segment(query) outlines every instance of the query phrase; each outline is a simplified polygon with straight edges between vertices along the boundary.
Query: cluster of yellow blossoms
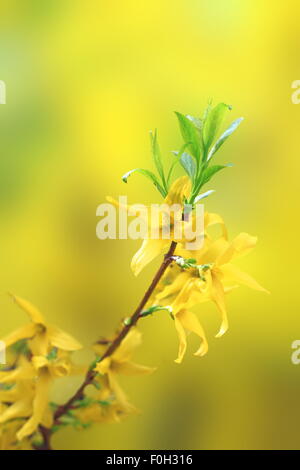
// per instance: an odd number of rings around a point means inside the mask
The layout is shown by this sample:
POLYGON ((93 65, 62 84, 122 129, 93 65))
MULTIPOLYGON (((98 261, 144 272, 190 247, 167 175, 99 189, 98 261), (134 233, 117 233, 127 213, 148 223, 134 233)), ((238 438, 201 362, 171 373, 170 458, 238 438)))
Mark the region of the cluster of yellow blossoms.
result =
MULTIPOLYGON (((241 233, 230 242, 224 221, 218 214, 205 212, 204 217, 204 242, 200 250, 187 251, 185 248, 186 240, 173 238, 177 243, 174 259, 179 262, 170 265, 160 281, 149 302, 147 307, 160 306, 168 306, 174 318, 174 322, 179 338, 179 353, 175 362, 180 363, 186 351, 186 332, 193 332, 201 338, 201 344, 195 355, 202 356, 208 351, 208 344, 204 331, 195 314, 189 310, 198 304, 208 301, 213 301, 220 312, 222 320, 220 330, 215 337, 220 337, 228 330, 228 322, 225 301, 225 295, 240 285, 245 285, 256 290, 268 292, 249 275, 232 264, 233 260, 248 253, 256 244, 257 238, 245 233, 241 233), (220 225, 220 235, 216 238, 211 236, 209 230, 212 225, 220 225), (184 264, 184 260, 192 260, 192 262, 184 264)), ((134 273, 138 275, 146 265, 164 251, 171 241, 162 238, 156 239, 146 238, 143 242, 141 247, 133 257, 131 266, 134 273)), ((185 176, 174 181, 167 196, 163 202, 169 206, 176 204, 181 204, 184 211, 183 201, 189 197, 191 188, 191 183, 189 178, 185 176)), ((188 223, 193 224, 193 213, 189 221, 182 221, 182 225, 188 223)), ((131 207, 122 207, 130 213, 131 207)), ((109 197, 110 201, 117 205, 117 202, 109 197)), ((171 227, 172 225, 172 212, 171 215, 171 227)), ((186 233, 183 229, 180 233, 186 233)))
MULTIPOLYGON (((54 430, 62 425, 70 424, 81 428, 96 422, 116 421, 137 410, 129 402, 118 381, 118 375, 139 375, 151 373, 154 369, 136 364, 130 359, 141 342, 141 335, 135 326, 130 327, 124 338, 112 354, 101 359, 107 348, 115 340, 101 340, 94 345, 96 359, 91 368, 75 367, 71 359, 72 352, 81 349, 81 345, 71 336, 57 328, 47 324, 43 316, 32 304, 18 297, 13 297, 17 305, 27 313, 31 321, 2 340, 6 344, 8 362, 0 370, 0 449, 31 449, 38 448, 43 428, 54 430), (74 374, 85 375, 88 370, 93 371, 92 387, 85 391, 59 419, 55 419, 55 411, 59 406, 51 404, 50 389, 54 380, 74 374)), ((256 238, 242 232, 230 242, 224 222, 219 215, 205 212, 204 223, 204 244, 198 251, 186 251, 185 240, 172 239, 177 243, 171 263, 162 276, 145 307, 145 312, 165 307, 170 310, 179 339, 179 350, 176 362, 181 363, 187 347, 187 332, 192 332, 199 336, 201 343, 195 355, 202 356, 207 352, 208 344, 204 331, 196 315, 190 310, 197 304, 212 300, 220 312, 222 320, 217 337, 223 336, 228 327, 228 323, 225 302, 225 295, 241 284, 258 290, 265 291, 254 279, 232 264, 233 260, 251 250, 256 245, 256 238), (218 238, 210 236, 211 225, 219 225, 221 229, 218 238)), ((132 271, 137 274, 158 255, 165 252, 171 240, 147 238, 132 259, 132 271)), ((188 177, 182 177, 174 182, 164 202, 169 205, 181 203, 188 196, 190 186, 188 177)), ((130 207, 124 208, 130 211, 130 207)))
POLYGON ((56 327, 48 325, 42 315, 32 304, 25 300, 14 296, 15 302, 29 315, 31 322, 2 339, 7 349, 7 362, 0 370, 0 450, 31 450, 43 445, 41 430, 43 428, 55 430, 61 426, 70 425, 80 428, 86 427, 93 423, 118 421, 130 413, 136 412, 135 407, 129 403, 117 380, 117 374, 132 375, 150 374, 154 369, 138 365, 131 361, 131 356, 141 342, 141 334, 136 328, 132 328, 117 350, 109 358, 97 363, 109 341, 98 342, 94 347, 97 358, 95 369, 96 374, 93 383, 93 391, 88 390, 60 420, 56 423, 54 418, 57 405, 51 403, 51 387, 56 379, 73 375, 85 375, 87 368, 75 366, 71 359, 71 353, 81 349, 81 345, 69 335, 56 327))
MULTIPOLYGON (((118 382, 117 375, 132 376, 138 376, 152 373, 155 369, 137 364, 131 361, 131 358, 136 349, 141 343, 141 334, 134 326, 112 355, 97 363, 94 370, 97 374, 95 379, 96 389, 98 388, 89 399, 91 400, 89 406, 82 407, 78 410, 77 415, 82 423, 118 421, 129 414, 139 411, 131 404, 130 404, 126 395, 118 382)), ((107 346, 107 341, 100 341, 94 347, 97 357, 101 357, 107 346)))
POLYGON ((0 371, 0 448, 28 448, 35 439, 35 435, 40 425, 50 429, 53 423, 53 415, 49 401, 49 391, 53 380, 70 375, 77 372, 71 360, 71 352, 81 349, 81 345, 73 338, 58 328, 48 325, 42 315, 32 304, 18 297, 14 297, 15 302, 29 315, 31 322, 2 339, 8 351, 8 362, 0 371))

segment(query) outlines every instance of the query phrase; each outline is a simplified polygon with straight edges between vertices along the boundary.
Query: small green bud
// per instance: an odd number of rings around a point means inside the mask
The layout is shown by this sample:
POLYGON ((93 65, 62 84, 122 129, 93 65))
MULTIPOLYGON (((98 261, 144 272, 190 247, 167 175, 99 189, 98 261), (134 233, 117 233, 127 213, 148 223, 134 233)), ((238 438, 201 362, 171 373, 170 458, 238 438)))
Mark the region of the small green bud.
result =
POLYGON ((50 353, 46 356, 47 360, 52 361, 54 361, 57 357, 57 353, 58 351, 56 347, 55 347, 51 349, 50 353))
POLYGON ((97 390, 100 390, 101 389, 101 385, 96 381, 93 381, 92 384, 97 390))
POLYGON ((74 406, 78 408, 82 408, 87 407, 92 404, 94 400, 90 397, 86 396, 81 400, 77 400, 74 404, 74 406))

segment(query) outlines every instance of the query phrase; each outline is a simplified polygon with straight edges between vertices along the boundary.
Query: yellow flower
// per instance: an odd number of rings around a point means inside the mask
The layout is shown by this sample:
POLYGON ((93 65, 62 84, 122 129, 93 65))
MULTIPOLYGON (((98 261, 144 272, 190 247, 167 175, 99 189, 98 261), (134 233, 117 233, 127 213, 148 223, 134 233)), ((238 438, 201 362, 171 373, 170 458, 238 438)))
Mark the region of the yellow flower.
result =
MULTIPOLYGON (((141 343, 141 335, 136 328, 132 328, 115 352, 111 356, 106 358, 98 363, 95 368, 95 371, 99 373, 106 387, 115 398, 117 402, 121 405, 124 410, 133 410, 134 407, 128 403, 127 397, 117 381, 117 375, 121 374, 130 376, 133 375, 142 375, 152 373, 155 369, 140 365, 132 362, 131 357, 135 350, 141 343)), ((102 346, 97 345, 95 349, 97 353, 102 354, 102 346)))
POLYGON ((35 370, 26 358, 22 357, 17 368, 7 372, 1 372, 0 380, 2 384, 10 384, 13 386, 7 390, 0 391, 0 401, 6 403, 11 403, 0 415, 0 425, 16 419, 28 419, 18 431, 16 435, 19 440, 21 440, 33 433, 37 428, 40 423, 46 426, 51 426, 52 422, 52 418, 51 413, 48 407, 48 394, 50 383, 50 377, 46 370, 43 371, 36 376, 35 370))
POLYGON ((51 428, 53 422, 52 415, 51 411, 49 407, 49 390, 52 383, 52 379, 51 376, 46 368, 40 370, 38 376, 36 380, 35 391, 35 395, 32 404, 32 410, 29 418, 21 429, 17 434, 18 439, 21 440, 26 437, 29 436, 35 432, 40 424, 48 428, 51 428))
POLYGON ((226 286, 230 288, 236 285, 243 285, 264 292, 269 292, 248 274, 244 272, 230 262, 248 252, 256 246, 257 238, 245 233, 241 233, 231 243, 223 238, 217 240, 203 252, 196 256, 198 265, 207 265, 201 273, 207 284, 204 295, 215 303, 221 314, 222 318, 221 327, 216 337, 222 336, 228 330, 228 322, 225 301, 226 286))
POLYGON ((19 440, 23 440, 27 436, 31 435, 37 428, 41 424, 47 427, 51 427, 52 423, 52 415, 48 406, 49 396, 49 388, 51 384, 51 377, 47 369, 40 370, 38 374, 29 360, 25 356, 20 356, 17 367, 6 372, 1 370, 0 379, 0 384, 12 385, 6 390, 0 391, 0 401, 3 403, 11 403, 0 415, 0 424, 6 423, 11 420, 20 419, 26 419, 26 421, 18 431, 16 435, 19 440))
POLYGON ((46 323, 41 313, 29 302, 18 297, 14 297, 15 302, 29 315, 31 322, 17 330, 2 340, 9 347, 22 340, 26 340, 29 350, 26 354, 17 356, 17 362, 8 370, 0 371, 0 384, 9 384, 13 386, 7 390, 0 391, 0 402, 11 404, 0 414, 0 423, 5 423, 12 419, 23 418, 27 420, 15 435, 20 441, 34 433, 40 424, 48 428, 52 427, 52 413, 49 407, 49 394, 52 383, 55 378, 70 375, 75 369, 70 358, 70 353, 81 348, 80 344, 68 334, 57 328, 46 323))
MULTIPOLYGON (((22 426, 22 422, 18 421, 11 421, 3 425, 0 425, 0 450, 33 450, 29 439, 25 439, 20 442, 17 438, 17 433, 21 426, 22 426)), ((0 411, 1 413, 1 408, 0 411)))
POLYGON ((247 253, 255 246, 257 239, 245 233, 241 233, 231 243, 223 236, 214 241, 207 235, 203 249, 196 251, 186 251, 180 244, 176 254, 185 258, 194 258, 199 268, 192 268, 184 270, 175 265, 169 267, 157 288, 151 300, 153 305, 171 305, 175 321, 175 325, 179 338, 179 353, 176 362, 181 362, 186 350, 186 335, 185 330, 196 333, 201 339, 202 343, 195 355, 202 356, 207 352, 208 346, 204 331, 197 318, 189 309, 197 304, 211 300, 215 303, 221 313, 222 319, 221 327, 216 337, 222 336, 228 330, 228 322, 225 301, 225 294, 241 284, 261 291, 268 292, 259 285, 251 276, 245 273, 231 263, 237 257, 247 253))
POLYGON ((153 303, 165 306, 168 305, 171 307, 175 326, 179 339, 179 348, 178 357, 174 362, 181 363, 186 351, 187 345, 186 336, 186 331, 196 334, 200 338, 201 342, 200 346, 194 354, 201 357, 205 355, 208 349, 208 345, 204 330, 195 314, 189 310, 195 305, 207 299, 205 299, 202 293, 204 281, 197 277, 193 277, 190 272, 181 270, 178 266, 171 266, 159 286, 158 292, 153 303), (161 285, 167 282, 164 289, 161 285))
MULTIPOLYGON (((132 258, 131 266, 133 273, 137 276, 144 268, 148 264, 160 254, 168 247, 169 247, 172 240, 175 240, 173 227, 172 224, 174 221, 172 211, 170 214, 170 239, 165 239, 161 238, 157 239, 146 238, 143 242, 141 247, 132 258)), ((162 203, 171 206, 175 204, 181 205, 183 210, 183 203, 185 196, 186 198, 190 195, 191 187, 191 183, 188 177, 184 176, 174 181, 170 189, 168 194, 162 203)), ((163 223, 161 220, 160 231, 161 235, 163 228, 163 223)), ((150 219, 150 229, 151 227, 151 221, 150 219)), ((186 222, 182 222, 184 225, 186 222)))
MULTIPOLYGON (((146 265, 150 263, 153 259, 166 249, 170 244, 174 235, 172 224, 174 215, 171 211, 170 216, 170 238, 166 239, 162 238, 163 222, 162 217, 159 217, 158 222, 157 233, 160 238, 156 239, 151 239, 150 234, 157 222, 152 220, 150 208, 147 208, 147 214, 139 213, 140 217, 147 216, 148 228, 148 232, 147 236, 144 240, 141 247, 133 257, 131 264, 131 268, 135 275, 138 275, 146 265)), ((169 206, 176 204, 183 206, 183 198, 189 196, 191 188, 191 184, 188 177, 182 177, 173 182, 173 183, 168 194, 162 203, 169 206)), ((120 204, 112 198, 108 197, 107 200, 121 209, 127 211, 129 215, 136 215, 136 212, 133 206, 118 205, 120 204)))
POLYGON ((29 340, 30 349, 34 355, 48 355, 50 346, 67 351, 75 351, 81 349, 82 346, 73 338, 65 332, 54 326, 46 324, 45 319, 38 309, 29 302, 19 297, 12 296, 16 303, 22 310, 26 312, 31 320, 31 323, 25 325, 1 340, 5 343, 6 348, 23 339, 29 340))
MULTIPOLYGON (((147 236, 143 241, 141 247, 132 258, 131 267, 135 275, 138 275, 144 268, 148 264, 169 247, 172 240, 183 243, 185 241, 184 236, 187 226, 194 226, 195 218, 193 212, 187 221, 181 221, 177 220, 177 227, 181 222, 182 230, 178 232, 182 234, 183 238, 177 239, 174 232, 174 213, 170 211, 170 237, 163 239, 163 232, 164 222, 163 217, 158 218, 159 224, 157 231, 159 238, 151 238, 151 233, 157 221, 154 222, 151 217, 152 213, 148 206, 146 214, 140 213, 139 215, 142 219, 145 215, 149 224, 147 236)), ((189 197, 191 189, 191 181, 187 176, 183 176, 174 181, 167 195, 162 204, 170 207, 175 204, 180 205, 183 212, 184 203, 184 199, 189 197)), ((218 214, 208 213, 204 213, 204 225, 206 229, 210 226, 216 224, 221 224, 223 237, 227 238, 227 232, 222 219, 218 214)), ((134 206, 120 205, 114 198, 107 197, 108 201, 116 206, 121 210, 127 211, 128 215, 137 215, 134 206)))
POLYGON ((198 350, 193 355, 201 357, 206 354, 208 349, 208 345, 204 331, 199 321, 195 314, 185 309, 178 311, 174 317, 175 327, 178 334, 179 340, 179 346, 178 357, 174 362, 181 363, 186 351, 187 346, 186 335, 186 330, 194 333, 199 336, 201 340, 201 344, 198 350))
MULTIPOLYGON (((32 364, 28 358, 22 355, 17 359, 17 362, 13 366, 6 369, 0 371, 0 384, 7 384, 17 382, 24 381, 32 379, 36 375, 35 370, 32 364)), ((0 392, 0 398, 1 396, 1 390, 0 392)))
POLYGON ((125 409, 120 403, 115 400, 103 402, 97 394, 94 398, 95 400, 92 404, 86 407, 79 408, 75 413, 79 419, 81 423, 85 424, 98 423, 105 423, 120 422, 123 418, 127 417, 130 412, 136 411, 133 407, 129 408, 127 403, 125 409))
MULTIPOLYGON (((0 390, 0 399, 2 403, 9 403, 10 405, 5 408, 1 413, 0 418, 0 425, 13 419, 26 418, 31 415, 32 411, 32 403, 34 399, 35 393, 35 387, 33 381, 24 379, 19 381, 15 384, 11 383, 12 387, 6 390, 0 390)), ((7 384, 10 378, 6 382, 7 384)))

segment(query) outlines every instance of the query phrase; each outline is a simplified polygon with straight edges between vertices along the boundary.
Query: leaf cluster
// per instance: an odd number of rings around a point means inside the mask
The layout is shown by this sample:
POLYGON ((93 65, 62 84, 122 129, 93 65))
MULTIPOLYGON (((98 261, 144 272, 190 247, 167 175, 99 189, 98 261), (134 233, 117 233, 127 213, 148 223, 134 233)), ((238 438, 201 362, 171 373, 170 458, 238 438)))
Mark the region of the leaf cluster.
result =
POLYGON ((212 164, 215 155, 225 142, 241 123, 244 118, 239 118, 233 121, 227 129, 220 134, 223 121, 227 112, 231 110, 231 106, 224 103, 220 103, 213 107, 210 103, 201 118, 182 114, 178 112, 175 113, 178 120, 180 131, 184 142, 180 150, 172 152, 175 158, 169 167, 168 172, 165 171, 158 141, 157 131, 150 133, 152 155, 154 163, 156 169, 156 173, 146 169, 140 168, 136 168, 123 175, 122 180, 127 183, 129 176, 135 173, 139 173, 148 178, 154 185, 163 197, 165 198, 168 193, 174 168, 179 163, 192 182, 192 189, 189 199, 184 202, 192 205, 211 194, 213 189, 200 194, 201 188, 210 181, 216 173, 228 167, 232 166, 232 164, 212 164))

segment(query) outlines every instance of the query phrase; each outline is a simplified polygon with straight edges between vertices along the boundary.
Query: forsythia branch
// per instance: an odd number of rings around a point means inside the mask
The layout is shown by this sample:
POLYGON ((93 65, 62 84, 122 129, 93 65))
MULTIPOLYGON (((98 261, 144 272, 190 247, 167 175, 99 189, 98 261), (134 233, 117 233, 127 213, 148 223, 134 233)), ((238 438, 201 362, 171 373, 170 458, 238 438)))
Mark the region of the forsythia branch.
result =
MULTIPOLYGON (((155 369, 131 362, 131 356, 141 341, 141 335, 136 326, 139 319, 161 310, 168 310, 179 339, 178 353, 175 363, 181 363, 187 349, 187 335, 192 332, 200 339, 200 345, 193 355, 201 357, 207 353, 208 343, 204 330, 192 308, 203 302, 213 302, 221 314, 221 325, 215 337, 220 338, 228 329, 226 295, 241 284, 261 292, 268 292, 248 274, 240 270, 232 261, 253 249, 256 244, 257 238, 243 232, 230 241, 224 219, 217 213, 203 212, 203 228, 199 228, 196 203, 211 194, 213 189, 199 195, 200 189, 211 180, 215 174, 231 165, 211 165, 214 155, 241 123, 242 118, 237 119, 218 137, 224 114, 230 107, 222 102, 214 107, 209 105, 202 118, 176 113, 184 143, 179 151, 174 152, 176 158, 165 175, 156 131, 151 138, 151 147, 157 175, 148 170, 137 168, 126 173, 122 179, 125 183, 131 174, 137 172, 149 178, 165 199, 162 207, 171 208, 170 212, 163 210, 157 221, 148 206, 142 219, 150 230, 158 231, 159 237, 145 237, 142 245, 132 258, 131 269, 137 276, 147 264, 160 254, 168 250, 151 283, 133 314, 122 321, 122 326, 111 340, 100 340, 92 346, 97 357, 88 369, 73 364, 72 353, 81 349, 81 344, 70 335, 54 325, 50 324, 36 307, 25 299, 12 295, 15 302, 30 318, 30 322, 8 334, 0 343, 5 345, 9 355, 8 363, 0 369, 0 449, 15 450, 52 450, 51 443, 52 435, 63 426, 72 426, 76 429, 85 429, 93 423, 117 421, 136 410, 118 383, 118 375, 142 375, 151 373, 155 369), (84 376, 83 381, 72 397, 61 406, 50 401, 50 393, 53 382, 60 378, 76 374, 84 376), (171 175, 176 163, 180 163, 187 174, 172 181, 171 175), (222 233, 210 234, 210 226, 218 225, 222 233), (179 206, 181 212, 178 218, 172 208, 179 206), (191 241, 201 240, 203 235, 203 243, 196 247, 191 241), (169 228, 169 237, 163 237, 165 228, 169 228), (90 392, 86 387, 90 385, 96 387, 90 392), (188 235, 192 231, 192 240, 188 235), (177 227, 181 228, 179 236, 177 227)), ((130 215, 137 213, 134 207, 108 197, 109 203, 130 215)))

